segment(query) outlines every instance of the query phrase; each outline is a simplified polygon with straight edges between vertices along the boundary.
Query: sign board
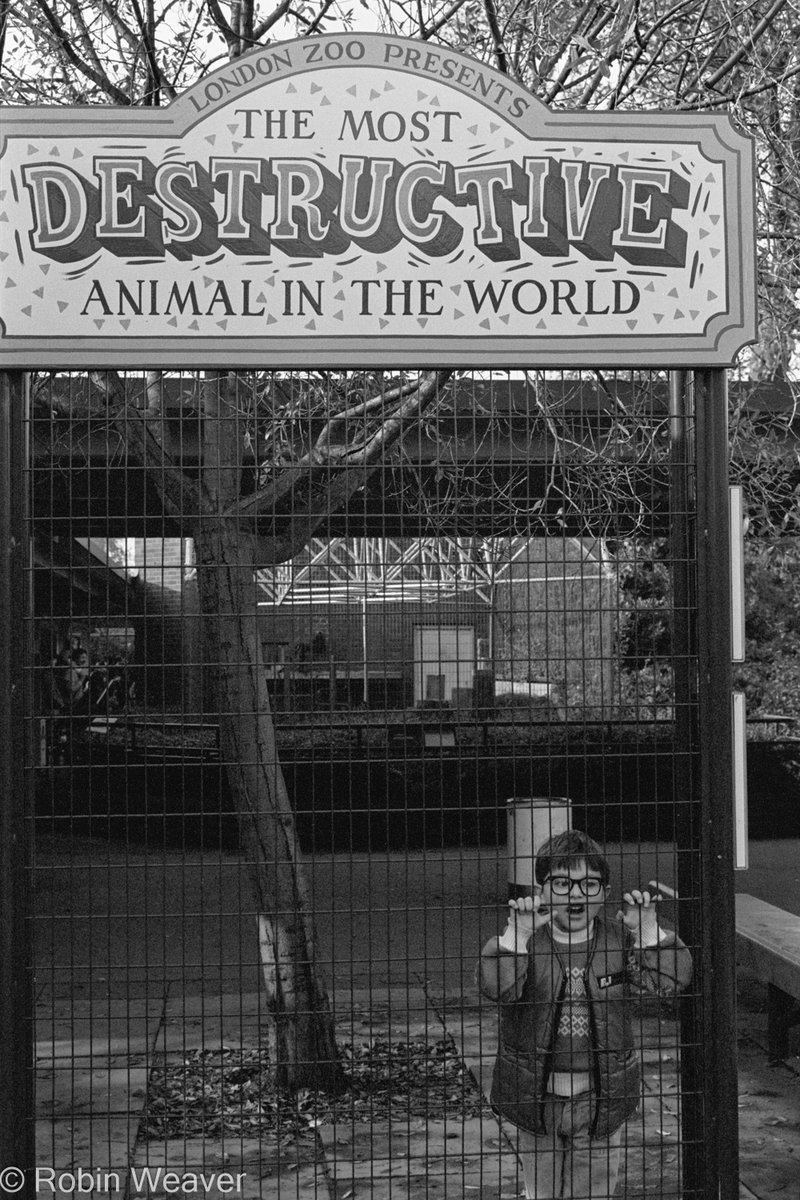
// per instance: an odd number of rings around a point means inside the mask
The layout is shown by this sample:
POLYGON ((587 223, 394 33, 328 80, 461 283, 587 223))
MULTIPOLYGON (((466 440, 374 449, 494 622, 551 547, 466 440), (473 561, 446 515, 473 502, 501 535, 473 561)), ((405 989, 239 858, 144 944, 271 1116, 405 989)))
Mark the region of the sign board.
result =
POLYGON ((164 109, 5 108, 0 145, 0 249, 5 277, 0 293, 0 365, 33 367, 584 366, 711 366, 727 364, 755 335, 752 144, 723 115, 553 112, 506 76, 449 49, 378 34, 324 36, 266 46, 213 72, 164 109))

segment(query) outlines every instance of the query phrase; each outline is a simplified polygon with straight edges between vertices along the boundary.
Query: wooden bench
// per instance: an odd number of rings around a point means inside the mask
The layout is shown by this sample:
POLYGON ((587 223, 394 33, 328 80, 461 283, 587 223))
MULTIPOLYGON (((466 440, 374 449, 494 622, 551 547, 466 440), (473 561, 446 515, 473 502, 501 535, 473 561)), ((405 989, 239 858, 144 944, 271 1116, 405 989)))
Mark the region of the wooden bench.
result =
POLYGON ((736 895, 736 952, 739 965, 767 984, 768 1049, 771 1060, 785 1059, 789 1053, 789 1028, 800 1021, 800 917, 745 893, 736 895))

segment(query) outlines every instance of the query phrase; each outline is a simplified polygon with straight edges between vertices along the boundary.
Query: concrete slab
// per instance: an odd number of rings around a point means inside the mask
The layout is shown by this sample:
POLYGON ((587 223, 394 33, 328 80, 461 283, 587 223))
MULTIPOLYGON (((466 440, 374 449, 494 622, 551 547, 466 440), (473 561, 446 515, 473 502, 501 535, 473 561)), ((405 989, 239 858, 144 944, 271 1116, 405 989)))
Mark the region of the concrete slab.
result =
POLYGON ((432 1196, 456 1199, 495 1200, 502 1196, 515 1197, 519 1194, 517 1159, 512 1147, 500 1134, 495 1120, 476 1118, 465 1120, 459 1118, 446 1121, 420 1120, 410 1122, 405 1128, 383 1122, 372 1124, 322 1128, 319 1135, 325 1147, 333 1194, 335 1198, 369 1196, 376 1200, 414 1200, 432 1196))
POLYGON ((70 1183, 79 1168, 94 1181, 86 1193, 98 1200, 120 1200, 125 1191, 130 1149, 135 1141, 139 1123, 139 1112, 115 1117, 104 1115, 91 1118, 69 1116, 54 1120, 38 1120, 36 1128, 36 1162, 39 1170, 55 1172, 55 1184, 46 1183, 42 1186, 59 1200, 74 1200, 77 1188, 70 1183))
POLYGON ((301 1167, 293 1172, 285 1172, 279 1177, 262 1177, 252 1184, 257 1190, 252 1191, 246 1190, 242 1193, 244 1200, 290 1200, 327 1200, 331 1195, 329 1182, 325 1170, 319 1167, 301 1167))
POLYGON ((183 994, 172 992, 165 1004, 165 1017, 169 1019, 181 1015, 187 1017, 201 1017, 210 1020, 216 1017, 232 1017, 238 1015, 263 1016, 266 1011, 264 995, 260 992, 220 993, 209 990, 201 994, 183 994))
POLYGON ((125 1195, 126 1173, 101 1172, 96 1176, 87 1173, 77 1174, 66 1171, 60 1171, 51 1176, 37 1172, 38 1187, 56 1200, 73 1200, 79 1188, 83 1186, 84 1192, 99 1200, 120 1200, 125 1195))
POLYGON ((147 1068, 125 1066, 108 1069, 75 1067, 38 1070, 36 1076, 37 1111, 42 1118, 108 1114, 119 1115, 140 1111, 146 1098, 148 1075, 147 1068))
POLYGON ((92 1039, 81 1039, 73 1042, 68 1040, 52 1043, 36 1043, 36 1064, 39 1069, 45 1069, 51 1066, 55 1069, 65 1069, 64 1063, 78 1064, 82 1069, 92 1066, 103 1068, 130 1066, 146 1066, 149 1057, 148 1048, 150 1041, 145 1040, 143 1044, 134 1043, 134 1049, 130 1054, 125 1051, 124 1042, 112 1043, 110 1054, 107 1045, 101 1044, 98 1048, 92 1039))
POLYGON ((145 1053, 153 1041, 160 1025, 164 1001, 132 1001, 124 1006, 115 1001, 112 1006, 106 1001, 94 1005, 76 1004, 72 1009, 61 1007, 51 1011, 37 1005, 36 1022, 36 1048, 37 1060, 68 1058, 104 1057, 145 1053))
POLYGON ((465 1010, 460 1020, 456 1018, 452 1012, 447 1016, 444 1028, 453 1039, 466 1066, 473 1076, 484 1095, 488 1100, 490 1093, 493 1067, 497 1049, 497 1024, 494 1014, 488 1022, 485 1015, 481 1016, 481 1010, 465 1010))
POLYGON ((162 1025, 154 1045, 154 1052, 166 1056, 168 1061, 180 1058, 187 1052, 195 1050, 250 1047, 267 1046, 266 1026, 240 1014, 207 1018, 200 1016, 183 1018, 174 1012, 162 1025))
MULTIPOLYGON (((126 1172, 137 1136, 147 1092, 151 1046, 158 1033, 163 1000, 131 1000, 122 1005, 110 1004, 106 995, 100 1000, 57 1006, 36 1024, 39 1037, 36 1044, 37 1163, 68 1173, 79 1169, 98 1174, 91 1194, 101 1200, 113 1200, 121 1194, 115 1186, 121 1176, 124 1194, 126 1172), (92 1037, 76 1034, 83 1027, 92 1037)), ((63 1195, 74 1197, 75 1189, 67 1187, 63 1195)))
POLYGON ((164 1018, 154 1048, 154 1052, 173 1058, 187 1051, 209 1048, 253 1046, 266 1045, 266 1036, 263 1032, 267 1018, 263 993, 172 994, 165 1005, 164 1018))
POLYGON ((181 1195, 200 1195, 213 1200, 284 1200, 328 1200, 329 1192, 321 1146, 314 1138, 281 1151, 275 1139, 226 1137, 223 1141, 191 1137, 139 1143, 130 1172, 130 1189, 126 1200, 152 1200, 175 1195, 173 1176, 181 1179, 181 1195))
MULTIPOLYGON (((159 1036, 154 1048, 156 1052, 174 1056, 190 1049, 266 1046, 267 1012, 262 992, 237 995, 172 997, 167 1003, 159 1036)), ((428 1003, 423 989, 419 987, 399 988, 381 989, 336 989, 330 997, 334 1018, 341 1037, 368 1040, 372 1035, 399 1039, 423 1035, 430 1021, 441 1031, 441 1025, 428 1003)))

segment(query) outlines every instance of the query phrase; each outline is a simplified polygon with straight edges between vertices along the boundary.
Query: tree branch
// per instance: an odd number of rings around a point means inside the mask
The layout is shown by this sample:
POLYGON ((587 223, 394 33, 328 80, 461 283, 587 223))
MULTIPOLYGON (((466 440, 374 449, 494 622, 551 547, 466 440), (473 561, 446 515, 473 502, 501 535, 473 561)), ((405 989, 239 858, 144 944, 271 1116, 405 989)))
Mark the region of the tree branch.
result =
POLYGON ((428 40, 450 21, 455 14, 464 6, 467 0, 454 0, 450 7, 435 21, 427 27, 423 35, 421 35, 421 40, 428 40))
MULTIPOLYGON (((570 74, 581 64, 583 56, 574 57, 570 54, 559 75, 547 93, 546 99, 549 104, 561 92, 569 86, 574 86, 577 81, 573 80, 571 84, 567 84, 570 74)), ((578 27, 576 23, 569 43, 564 43, 565 48, 573 42, 588 46, 591 51, 591 39, 598 36, 604 27, 612 18, 612 14, 607 11, 601 11, 600 15, 595 23, 587 31, 585 35, 580 35, 577 31, 578 27)), ((587 78, 586 74, 582 78, 587 78)))
MULTIPOLYGON (((409 397, 399 412, 384 424, 360 453, 346 462, 338 475, 325 483, 325 505, 313 504, 314 483, 319 471, 312 474, 308 480, 307 495, 309 502, 305 507, 294 510, 285 524, 281 522, 276 532, 283 549, 284 560, 295 556, 328 520, 331 513, 339 511, 355 493, 362 488, 384 458, 386 451, 400 439, 404 421, 420 416, 430 404, 438 398, 454 373, 449 370, 432 371, 421 381, 416 395, 409 397), (356 466, 362 466, 364 471, 353 471, 356 466)), ((324 472, 328 475, 328 464, 324 464, 324 472)))
POLYGON ((159 442, 150 427, 146 410, 137 408, 128 401, 125 386, 116 371, 89 372, 89 378, 106 403, 107 419, 120 436, 130 457, 147 470, 160 495, 166 511, 171 515, 180 516, 187 512, 199 513, 207 511, 208 506, 198 486, 178 468, 159 442))
MULTIPOLYGON (((761 85, 744 90, 735 97, 724 93, 712 98, 699 97, 694 101, 685 101, 677 106, 678 111, 689 109, 693 111, 723 106, 771 91, 782 85, 791 78, 800 75, 800 64, 798 66, 786 71, 778 78, 772 79, 761 85)), ((792 192, 791 197, 795 198, 796 193, 792 192)))
POLYGON ((312 450, 307 458, 307 462, 321 462, 323 454, 330 454, 334 431, 351 420, 363 419, 375 411, 393 404, 404 397, 418 391, 419 381, 403 384, 353 405, 346 406, 333 414, 319 435, 312 450))
POLYGON ((149 85, 146 102, 153 106, 158 105, 158 93, 163 87, 173 99, 175 93, 161 71, 156 55, 154 41, 154 31, 150 12, 146 22, 138 0, 130 0, 139 27, 141 44, 144 49, 148 69, 149 85))
POLYGON ((310 23, 307 28, 307 34, 315 33, 319 28, 321 23, 324 19, 331 7, 333 6, 334 0, 322 0, 319 11, 314 19, 310 23))
POLYGON ((563 37, 558 53, 543 58, 540 64, 540 77, 544 80, 548 77, 581 27, 586 17, 595 8, 596 0, 587 0, 577 14, 570 30, 563 37))
POLYGON ((68 0, 68 8, 74 23, 73 41, 83 54, 99 78, 106 75, 104 67, 84 18, 83 8, 79 0, 68 0))
MULTIPOLYGON (((199 5, 192 30, 186 40, 180 60, 174 68, 173 77, 175 81, 180 80, 182 72, 195 40, 196 33, 203 15, 203 8, 199 5)), ((172 97, 178 94, 174 83, 166 83, 172 97)), ((160 17, 160 23, 163 23, 172 5, 168 4, 160 17)), ((210 68, 211 64, 206 61, 206 67, 210 68)), ((179 0, 172 0, 172 4, 176 4, 179 0)))
POLYGON ((284 16, 285 16, 291 5, 291 0, 282 0, 276 5, 275 9, 254 28, 252 37, 254 42, 258 41, 284 16))
POLYGON ((36 4, 45 17, 61 54, 69 62, 83 75, 107 94, 110 99, 123 106, 130 106, 132 102, 130 97, 110 80, 106 74, 95 70, 78 56, 72 45, 68 34, 59 21, 46 0, 36 0, 36 4))
POLYGON ((379 460, 393 444, 399 440, 404 422, 412 418, 421 416, 427 407, 438 398, 453 374, 452 370, 440 370, 431 372, 421 379, 415 393, 410 394, 403 404, 386 420, 381 425, 377 432, 369 438, 363 447, 345 455, 348 465, 362 465, 369 466, 379 460))
POLYGON ((751 50, 762 35, 769 28, 786 5, 787 0, 775 0, 772 6, 756 26, 748 38, 738 50, 733 54, 709 77, 705 78, 703 82, 708 89, 715 88, 717 84, 751 50))
POLYGON ((400 424, 416 408, 419 414, 432 402, 443 388, 452 372, 433 372, 410 384, 405 384, 341 411, 328 421, 310 451, 294 462, 281 468, 266 486, 236 502, 225 515, 236 515, 241 518, 259 515, 274 515, 275 508, 283 503, 288 495, 296 490, 301 481, 307 490, 313 490, 315 479, 332 469, 359 462, 374 442, 378 455, 399 437, 400 424), (392 423, 392 438, 376 442, 377 433, 354 449, 339 449, 335 456, 328 445, 328 453, 323 451, 335 427, 351 417, 358 419, 396 399, 410 397, 410 401, 393 411, 384 423, 387 427, 392 423))
POLYGON ((681 67, 675 87, 675 98, 676 102, 681 94, 685 77, 689 66, 689 56, 709 7, 711 0, 704 0, 698 11, 693 32, 689 40, 689 44, 683 57, 683 61, 681 67))
POLYGON ((122 18, 117 7, 116 7, 108 0, 100 0, 100 9, 103 14, 116 31, 118 38, 124 39, 130 46, 135 46, 137 41, 135 33, 122 18))
POLYGON ((10 0, 0 0, 0 70, 2 70, 4 58, 6 37, 10 7, 10 0))
POLYGON ((234 30, 227 21, 219 5, 218 0, 206 0, 209 14, 221 35, 230 49, 236 43, 236 34, 234 30))
POLYGON ((491 34, 497 67, 504 74, 509 74, 508 61, 499 24, 494 0, 483 0, 483 7, 489 29, 491 34))

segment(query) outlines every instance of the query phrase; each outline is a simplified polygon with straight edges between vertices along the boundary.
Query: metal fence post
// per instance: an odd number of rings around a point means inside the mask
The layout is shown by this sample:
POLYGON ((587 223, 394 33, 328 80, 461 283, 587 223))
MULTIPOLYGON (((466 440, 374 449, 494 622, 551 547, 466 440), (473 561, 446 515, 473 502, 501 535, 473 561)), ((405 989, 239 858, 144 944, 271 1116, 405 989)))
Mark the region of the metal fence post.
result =
POLYGON ((731 707, 732 691, 729 536, 727 375, 723 368, 695 372, 695 409, 697 448, 697 616, 699 772, 703 885, 699 929, 702 951, 698 964, 705 1036, 702 1049, 706 1092, 704 1134, 706 1161, 705 1197, 717 1200, 737 1200, 739 1195, 735 985, 735 908, 733 862, 733 789, 731 707))
MULTIPOLYGON (((670 550, 672 565, 673 651, 675 690, 675 794, 680 804, 680 819, 676 824, 678 891, 678 928, 684 940, 693 947, 699 945, 702 916, 696 898, 702 893, 702 863, 700 849, 700 819, 697 800, 697 752, 696 547, 696 489, 693 379, 688 370, 670 372, 670 550)), ((698 1052, 704 1037, 700 1003, 691 995, 680 1001, 681 1072, 682 1168, 683 1193, 687 1200, 703 1193, 707 1154, 704 1138, 704 1067, 698 1052)))
POLYGON ((34 1014, 31 939, 29 836, 31 810, 26 772, 25 695, 25 640, 29 585, 26 487, 27 447, 27 377, 21 372, 0 373, 0 543, 3 551, 0 572, 0 890, 0 1046, 3 1085, 0 1089, 0 1170, 14 1168, 26 1174, 26 1181, 18 1190, 15 1176, 4 1176, 4 1188, 25 1200, 34 1195, 32 1170, 35 1156, 35 1114, 33 1036, 34 1014))

